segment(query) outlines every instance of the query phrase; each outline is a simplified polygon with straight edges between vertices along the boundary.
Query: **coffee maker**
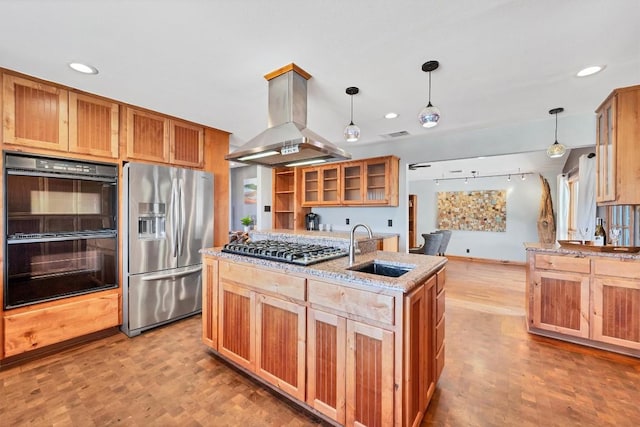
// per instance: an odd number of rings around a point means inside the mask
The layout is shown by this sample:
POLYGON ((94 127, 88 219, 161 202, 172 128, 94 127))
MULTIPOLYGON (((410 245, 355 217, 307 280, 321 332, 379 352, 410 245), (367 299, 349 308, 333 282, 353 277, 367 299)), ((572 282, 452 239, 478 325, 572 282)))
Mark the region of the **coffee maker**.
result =
POLYGON ((315 231, 319 230, 319 215, 315 213, 311 212, 305 215, 305 219, 306 229, 315 231))

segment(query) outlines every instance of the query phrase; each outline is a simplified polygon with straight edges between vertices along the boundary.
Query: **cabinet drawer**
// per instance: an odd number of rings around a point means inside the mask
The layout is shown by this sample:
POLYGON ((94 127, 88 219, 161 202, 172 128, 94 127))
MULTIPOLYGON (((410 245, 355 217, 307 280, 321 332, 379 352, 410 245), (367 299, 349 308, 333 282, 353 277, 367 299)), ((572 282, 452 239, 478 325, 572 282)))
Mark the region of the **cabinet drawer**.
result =
POLYGON ((587 258, 578 258, 570 256, 549 255, 543 254, 535 254, 535 269, 541 269, 556 270, 568 272, 585 273, 590 273, 590 260, 587 258))
POLYGON ((349 313, 380 322, 392 325, 394 321, 394 297, 361 290, 314 280, 308 280, 308 301, 313 304, 340 311, 345 313, 349 313))
POLYGON ((446 279, 446 272, 445 268, 440 269, 436 274, 437 280, 436 289, 437 293, 440 293, 443 289, 445 285, 446 279))
POLYGON ((251 288, 277 295, 281 297, 286 297, 302 301, 305 301, 305 278, 294 276, 264 269, 260 269, 245 265, 221 261, 219 267, 219 274, 220 280, 225 280, 247 286, 251 288))
POLYGON ((110 328, 120 324, 118 311, 119 297, 117 293, 110 293, 99 296, 73 298, 74 302, 66 302, 16 314, 5 314, 4 325, 5 357, 13 356, 32 350, 110 328))
POLYGON ((640 278, 640 262, 631 260, 627 261, 618 259, 610 259, 600 258, 594 260, 594 273, 597 275, 603 275, 612 276, 635 279, 640 278))
POLYGON ((443 318, 437 325, 436 328, 436 351, 439 351, 443 345, 445 337, 445 322, 443 318))
POLYGON ((444 314, 445 310, 445 292, 444 290, 438 294, 436 300, 436 322, 440 322, 444 314))

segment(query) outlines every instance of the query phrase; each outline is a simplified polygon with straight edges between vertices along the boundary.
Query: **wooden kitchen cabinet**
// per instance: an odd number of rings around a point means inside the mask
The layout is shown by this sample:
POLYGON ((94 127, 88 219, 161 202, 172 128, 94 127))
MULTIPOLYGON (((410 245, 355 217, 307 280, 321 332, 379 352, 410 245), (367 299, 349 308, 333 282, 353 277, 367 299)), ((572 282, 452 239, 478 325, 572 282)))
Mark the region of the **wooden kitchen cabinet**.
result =
MULTIPOLYGON (((533 311, 531 321, 533 327, 585 338, 589 338, 589 291, 590 283, 589 270, 584 273, 569 271, 554 271, 535 270, 532 277, 533 297, 533 311)), ((569 265, 577 264, 577 268, 589 268, 589 260, 584 258, 552 257, 557 260, 564 260, 569 265)), ((546 258, 549 256, 537 255, 541 258, 546 258)), ((535 263, 539 266, 540 262, 535 263)))
POLYGON ((236 363, 240 366, 251 371, 255 371, 255 344, 256 340, 255 327, 255 292, 228 282, 221 279, 219 286, 218 352, 224 356, 236 363))
POLYGON ((306 228, 304 221, 304 215, 310 212, 310 208, 302 208, 301 193, 302 186, 301 183, 302 176, 300 168, 274 168, 272 171, 273 189, 272 200, 273 206, 272 225, 272 229, 302 230, 306 228))
POLYGON ((597 119, 596 144, 597 166, 596 200, 599 205, 631 205, 640 204, 640 187, 637 183, 640 172, 640 151, 637 147, 637 141, 640 134, 640 85, 614 90, 596 110, 597 119))
POLYGON ((528 262, 527 281, 527 323, 529 332, 640 357, 640 269, 640 257, 619 258, 614 254, 585 251, 578 253, 572 251, 554 254, 547 252, 539 252, 528 248, 527 255, 528 262))
POLYGON ((303 206, 341 206, 345 205, 366 206, 398 206, 398 177, 399 159, 394 156, 388 156, 355 161, 339 162, 328 165, 306 168, 302 168, 303 178, 303 206))
POLYGON ((291 395, 300 400, 305 401, 306 333, 306 308, 304 304, 299 304, 270 296, 257 294, 256 299, 256 353, 256 373, 264 379, 291 395))
POLYGON ((603 342, 637 350, 640 350, 640 280, 640 263, 614 261, 606 259, 596 259, 594 263, 593 296, 593 339, 603 342))
POLYGON ((308 312, 307 355, 307 367, 309 372, 307 386, 307 402, 310 406, 339 423, 344 424, 346 419, 346 357, 347 353, 346 318, 333 314, 310 308, 308 312))
POLYGON ((71 152, 103 157, 118 158, 119 114, 119 105, 114 102, 87 95, 69 92, 69 151, 71 152))
POLYGON ((68 130, 68 91, 58 87, 7 74, 3 74, 3 139, 5 143, 44 149, 60 151, 67 151, 69 147, 68 130))
POLYGON ((218 275, 218 260, 208 257, 203 257, 202 284, 202 322, 203 320, 202 337, 203 341, 212 348, 218 349, 218 341, 217 337, 218 331, 218 275))
POLYGON ((348 320, 347 325, 346 391, 346 424, 351 426, 355 425, 370 426, 386 426, 393 425, 394 419, 394 336, 393 332, 377 327, 354 321, 348 320))
POLYGON ((147 161, 172 164, 197 168, 202 168, 204 160, 204 128, 199 126, 178 120, 172 119, 162 115, 136 109, 128 107, 126 111, 126 152, 129 159, 143 160, 147 161))
POLYGON ((302 170, 303 178, 303 193, 302 207, 330 205, 336 205, 340 204, 340 166, 333 163, 332 165, 312 168, 305 168, 302 170))

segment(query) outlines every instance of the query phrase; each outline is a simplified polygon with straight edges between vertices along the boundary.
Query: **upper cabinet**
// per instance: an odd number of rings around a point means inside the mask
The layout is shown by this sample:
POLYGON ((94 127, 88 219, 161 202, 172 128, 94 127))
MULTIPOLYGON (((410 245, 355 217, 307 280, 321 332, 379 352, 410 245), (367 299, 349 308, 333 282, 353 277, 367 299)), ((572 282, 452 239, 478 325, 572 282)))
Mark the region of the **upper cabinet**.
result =
POLYGON ((81 94, 69 92, 69 151, 90 155, 117 158, 118 154, 119 110, 119 105, 113 102, 81 94))
POLYGON ((366 206, 398 206, 398 174, 399 160, 395 155, 354 161, 341 162, 317 167, 303 168, 303 206, 340 206, 345 205, 366 206))
POLYGON ((145 160, 155 162, 168 163, 186 166, 203 167, 203 150, 204 128, 177 120, 171 119, 165 116, 131 108, 127 108, 126 121, 126 143, 127 157, 131 159, 145 160))
POLYGON ((62 151, 67 151, 69 146, 68 141, 68 92, 62 89, 11 75, 3 74, 3 113, 4 143, 13 144, 62 151))
POLYGON ((76 153, 103 157, 118 158, 119 104, 96 97, 73 92, 54 86, 7 74, 3 74, 3 111, 4 143, 43 149, 76 153))
POLYGON ((596 199, 599 205, 629 205, 640 204, 640 187, 637 183, 640 172, 640 152, 637 148, 637 142, 640 135, 640 85, 614 90, 604 102, 596 109, 597 119, 596 148, 597 158, 597 186, 596 199))

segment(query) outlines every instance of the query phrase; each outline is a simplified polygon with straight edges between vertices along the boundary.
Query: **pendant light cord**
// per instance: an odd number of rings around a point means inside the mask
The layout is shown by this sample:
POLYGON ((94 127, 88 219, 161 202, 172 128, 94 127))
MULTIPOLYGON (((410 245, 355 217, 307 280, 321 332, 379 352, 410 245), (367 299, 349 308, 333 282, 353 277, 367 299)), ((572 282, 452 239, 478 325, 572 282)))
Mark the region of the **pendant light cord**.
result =
POLYGON ((431 91, 431 71, 429 71, 428 75, 428 105, 429 107, 432 106, 430 99, 431 91))
POLYGON ((557 141, 557 114, 559 113, 556 113, 555 116, 555 143, 559 143, 557 141))
POLYGON ((350 125, 351 125, 355 124, 353 122, 353 95, 350 95, 351 101, 351 113, 350 118, 351 116, 350 125))

